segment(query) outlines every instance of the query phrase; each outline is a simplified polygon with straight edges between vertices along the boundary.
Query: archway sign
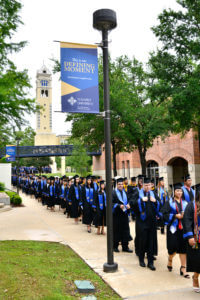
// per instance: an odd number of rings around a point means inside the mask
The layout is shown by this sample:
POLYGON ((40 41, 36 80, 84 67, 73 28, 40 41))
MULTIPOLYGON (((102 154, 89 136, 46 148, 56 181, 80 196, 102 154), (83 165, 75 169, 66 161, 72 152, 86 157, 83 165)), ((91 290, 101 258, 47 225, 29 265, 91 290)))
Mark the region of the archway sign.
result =
MULTIPOLYGON (((51 156, 49 157, 56 156, 71 156, 73 151, 74 147, 73 145, 54 145, 52 146, 19 146, 16 154, 16 158, 33 157, 40 157, 51 156)), ((87 151, 87 154, 93 156, 97 156, 101 155, 101 151, 100 149, 96 151, 87 151)), ((6 147, 4 148, 0 148, 0 158, 5 157, 6 155, 6 147)))

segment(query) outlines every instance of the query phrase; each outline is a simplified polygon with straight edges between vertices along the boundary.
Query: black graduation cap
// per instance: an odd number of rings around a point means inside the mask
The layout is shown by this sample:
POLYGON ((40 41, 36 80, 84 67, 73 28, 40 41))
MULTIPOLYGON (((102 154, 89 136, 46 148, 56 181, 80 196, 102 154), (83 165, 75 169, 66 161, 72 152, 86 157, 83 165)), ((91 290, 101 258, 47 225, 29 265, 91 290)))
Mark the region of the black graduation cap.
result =
POLYGON ((122 182, 123 184, 124 179, 121 177, 117 179, 116 182, 118 183, 122 182))
POLYGON ((124 181, 127 180, 127 177, 124 177, 124 181))
POLYGON ((41 179, 41 176, 38 176, 38 179, 41 179))
POLYGON ((98 178, 94 175, 91 176, 91 178, 94 180, 98 178))
POLYGON ((151 182, 152 183, 154 183, 154 179, 152 177, 151 182))
POLYGON ((101 179, 101 176, 97 176, 97 179, 101 179))
POLYGON ((157 180, 162 181, 164 180, 164 177, 158 177, 160 178, 157 180))
POLYGON ((189 180, 187 179, 191 179, 191 178, 190 174, 188 174, 184 176, 181 178, 185 181, 189 180))
POLYGON ((144 183, 149 184, 147 183, 151 183, 151 179, 146 177, 144 179, 144 183))
POLYGON ((55 177, 52 176, 48 179, 52 180, 55 180, 55 177))
POLYGON ((74 179, 79 178, 79 175, 75 174, 77 175, 74 175, 73 179, 74 177, 74 179))
POLYGON ((91 179, 92 179, 92 176, 90 175, 89 174, 86 178, 86 180, 91 179))
POLYGON ((131 181, 134 182, 136 181, 136 177, 131 177, 131 181))
POLYGON ((177 189, 182 189, 182 184, 181 183, 177 183, 173 185, 173 190, 175 191, 177 189))
POLYGON ((100 183, 100 185, 105 183, 105 180, 101 180, 100 183))

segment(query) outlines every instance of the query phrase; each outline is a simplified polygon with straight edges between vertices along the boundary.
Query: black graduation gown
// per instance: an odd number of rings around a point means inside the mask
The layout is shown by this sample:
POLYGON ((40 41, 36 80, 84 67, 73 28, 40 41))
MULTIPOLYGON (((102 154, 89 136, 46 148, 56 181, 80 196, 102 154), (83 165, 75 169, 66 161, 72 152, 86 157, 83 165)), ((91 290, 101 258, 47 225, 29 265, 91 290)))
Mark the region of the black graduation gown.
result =
POLYGON ((81 207, 80 209, 81 201, 81 189, 80 185, 78 185, 78 189, 79 199, 76 199, 75 188, 74 184, 72 185, 71 186, 69 190, 68 199, 71 204, 71 208, 70 217, 73 218, 78 218, 80 216, 81 212, 81 207))
POLYGON ((65 204, 66 202, 66 214, 67 212, 70 216, 71 214, 71 205, 69 203, 68 196, 70 187, 69 189, 69 187, 65 187, 64 194, 64 199, 66 200, 65 204))
POLYGON ((122 247, 126 247, 128 246, 128 242, 132 240, 132 238, 130 234, 129 220, 128 215, 129 211, 123 212, 123 210, 119 206, 124 204, 118 199, 115 189, 112 193, 113 214, 113 240, 114 248, 118 247, 119 242, 120 242, 122 243, 122 247))
MULTIPOLYGON (((176 201, 177 207, 178 207, 178 211, 176 212, 171 210, 170 203, 171 202, 167 201, 162 208, 161 211, 163 215, 163 221, 167 223, 167 240, 166 238, 167 244, 168 254, 178 253, 183 254, 187 253, 186 252, 186 242, 183 237, 183 229, 179 229, 178 226, 176 232, 172 233, 170 230, 170 227, 175 219, 175 214, 177 214, 182 211, 181 203, 180 203, 176 201), (172 222, 169 222, 169 218, 171 221, 172 222), (172 219, 172 217, 173 213, 174 215, 172 219)), ((183 225, 183 220, 182 223, 183 225)))
POLYGON ((95 206, 95 210, 96 209, 93 223, 96 227, 101 226, 106 226, 106 205, 105 201, 104 192, 100 191, 96 193, 95 194, 94 202, 95 206), (103 209, 100 208, 99 197, 97 196, 102 195, 103 195, 103 209))
MULTIPOLYGON (((186 240, 187 240, 194 237, 194 204, 193 202, 189 202, 187 206, 184 213, 183 223, 184 231, 184 236, 186 240)), ((200 274, 200 243, 198 243, 198 249, 191 247, 187 241, 187 252, 186 250, 187 256, 187 272, 195 272, 200 274)))
MULTIPOLYGON (((144 205, 144 202, 141 200, 142 213, 140 211, 138 203, 138 199, 134 199, 131 204, 137 217, 136 216, 137 230, 137 254, 142 261, 144 257, 146 251, 149 263, 153 263, 153 255, 157 255, 157 220, 156 215, 157 217, 156 209, 158 204, 158 200, 154 203, 150 201, 150 197, 149 195, 148 200, 144 205), (143 220, 140 216, 145 214, 146 216, 147 217, 143 220)), ((144 194, 145 196, 145 191, 144 194)))
POLYGON ((83 186, 82 189, 82 198, 83 214, 82 223, 87 225, 91 225, 92 221, 93 223, 94 215, 94 210, 95 206, 94 202, 95 192, 94 188, 89 188, 92 189, 93 189, 93 201, 91 202, 86 199, 86 186, 83 186))
POLYGON ((53 187, 52 191, 52 195, 50 195, 50 184, 47 188, 47 201, 46 202, 48 203, 46 203, 48 207, 53 207, 55 204, 55 200, 54 199, 55 195, 54 190, 54 186, 51 187, 53 187))

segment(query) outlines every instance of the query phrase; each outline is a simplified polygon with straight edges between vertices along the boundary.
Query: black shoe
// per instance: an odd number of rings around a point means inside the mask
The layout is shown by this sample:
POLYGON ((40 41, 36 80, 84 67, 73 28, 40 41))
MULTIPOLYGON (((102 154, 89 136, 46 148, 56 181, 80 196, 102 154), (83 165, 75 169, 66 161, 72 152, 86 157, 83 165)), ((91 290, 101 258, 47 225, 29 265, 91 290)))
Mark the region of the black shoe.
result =
POLYGON ((124 249, 121 250, 124 252, 133 253, 133 250, 132 250, 128 248, 124 249))
POLYGON ((161 227, 161 234, 164 234, 164 229, 165 228, 161 227))
POLYGON ((144 261, 139 261, 139 265, 142 267, 146 267, 146 263, 145 265, 144 261))
POLYGON ((155 266, 151 263, 149 263, 148 266, 149 269, 153 271, 155 271, 156 270, 155 266))
POLYGON ((113 248, 113 251, 116 252, 120 252, 118 248, 113 248))

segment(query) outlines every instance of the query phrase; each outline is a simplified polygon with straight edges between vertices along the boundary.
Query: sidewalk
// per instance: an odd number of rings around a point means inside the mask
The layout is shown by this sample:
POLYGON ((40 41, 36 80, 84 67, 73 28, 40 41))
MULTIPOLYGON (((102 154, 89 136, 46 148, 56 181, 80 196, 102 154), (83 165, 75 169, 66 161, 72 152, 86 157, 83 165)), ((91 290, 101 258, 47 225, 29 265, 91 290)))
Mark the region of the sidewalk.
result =
MULTIPOLYGON (((184 278, 179 275, 179 269, 180 265, 178 256, 174 258, 173 272, 168 272, 167 267, 166 235, 162 235, 158 231, 159 254, 155 263, 156 269, 155 273, 147 268, 139 267, 137 258, 135 254, 130 254, 122 252, 115 254, 115 260, 118 264, 119 268, 118 272, 114 273, 104 273, 102 269, 103 265, 106 261, 106 236, 101 235, 99 236, 96 235, 96 230, 93 226, 91 234, 86 231, 86 226, 81 224, 75 225, 73 219, 67 219, 63 213, 56 208, 56 212, 52 212, 48 210, 35 200, 21 193, 25 207, 15 208, 9 211, 0 214, 0 240, 27 240, 50 241, 61 242, 67 244, 76 252, 124 299, 139 299, 144 300, 154 299, 156 300, 162 298, 162 300, 169 299, 176 296, 176 300, 183 299, 199 299, 199 295, 194 293, 191 288, 193 280, 184 278)), ((134 230, 135 224, 131 221, 131 233, 134 238, 134 230)), ((130 244, 130 248, 133 249, 133 240, 130 244)))

